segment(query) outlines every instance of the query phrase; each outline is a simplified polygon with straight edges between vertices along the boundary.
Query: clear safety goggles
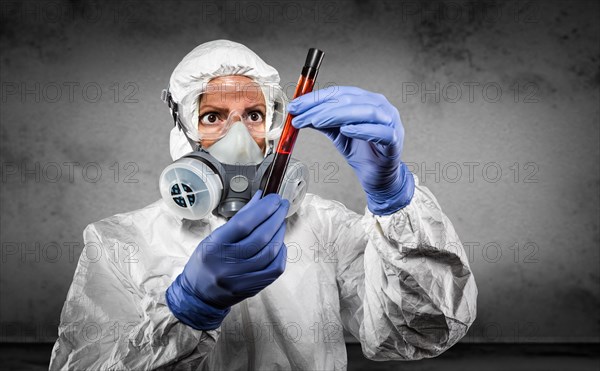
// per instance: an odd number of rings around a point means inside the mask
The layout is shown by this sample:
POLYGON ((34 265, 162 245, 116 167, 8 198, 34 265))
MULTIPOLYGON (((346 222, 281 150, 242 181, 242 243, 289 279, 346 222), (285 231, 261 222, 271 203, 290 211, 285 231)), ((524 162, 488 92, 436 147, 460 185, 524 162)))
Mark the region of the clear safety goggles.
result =
POLYGON ((199 102, 198 128, 200 139, 217 140, 225 136, 233 124, 237 122, 243 122, 250 134, 256 138, 265 138, 272 141, 279 137, 286 116, 285 103, 285 96, 279 86, 273 85, 262 85, 255 82, 241 84, 237 82, 226 81, 218 84, 208 84, 199 102))

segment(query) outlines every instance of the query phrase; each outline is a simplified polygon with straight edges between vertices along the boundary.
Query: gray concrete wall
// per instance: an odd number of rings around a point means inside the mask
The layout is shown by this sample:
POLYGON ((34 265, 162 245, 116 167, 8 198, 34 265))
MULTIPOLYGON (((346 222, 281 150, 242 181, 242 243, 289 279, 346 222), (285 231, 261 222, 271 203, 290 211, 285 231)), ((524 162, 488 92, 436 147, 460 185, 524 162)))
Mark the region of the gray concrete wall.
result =
MULTIPOLYGON (((91 2, 3 2, 0 37, 2 94, 1 125, 1 213, 0 320, 2 341, 52 341, 62 305, 82 247, 81 231, 87 224, 116 213, 139 208, 159 198, 157 179, 170 160, 168 146, 170 115, 158 98, 176 64, 188 51, 202 42, 222 38, 243 42, 279 70, 284 83, 294 83, 308 46, 327 51, 319 83, 353 85, 383 93, 401 112, 406 130, 404 159, 435 194, 467 247, 479 288, 479 318, 465 341, 598 341, 599 151, 599 9, 596 2, 489 2, 485 7, 476 2, 264 2, 137 2, 115 2, 100 6, 91 2)), ((330 143, 316 132, 302 131, 295 156, 313 166, 311 192, 340 201, 360 213, 365 207, 364 197, 354 175, 330 143)))

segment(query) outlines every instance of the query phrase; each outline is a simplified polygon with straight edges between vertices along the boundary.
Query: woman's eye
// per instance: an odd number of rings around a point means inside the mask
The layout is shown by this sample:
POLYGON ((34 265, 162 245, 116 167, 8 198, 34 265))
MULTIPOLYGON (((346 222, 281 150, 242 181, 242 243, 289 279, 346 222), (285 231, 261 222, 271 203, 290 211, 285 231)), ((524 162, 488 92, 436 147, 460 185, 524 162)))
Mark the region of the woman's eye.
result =
POLYGON ((214 113, 207 113, 202 116, 200 121, 201 121, 202 124, 209 125, 216 124, 219 120, 218 114, 214 113))
POLYGON ((263 121, 263 114, 260 112, 256 111, 249 113, 248 117, 252 123, 259 123, 263 121))

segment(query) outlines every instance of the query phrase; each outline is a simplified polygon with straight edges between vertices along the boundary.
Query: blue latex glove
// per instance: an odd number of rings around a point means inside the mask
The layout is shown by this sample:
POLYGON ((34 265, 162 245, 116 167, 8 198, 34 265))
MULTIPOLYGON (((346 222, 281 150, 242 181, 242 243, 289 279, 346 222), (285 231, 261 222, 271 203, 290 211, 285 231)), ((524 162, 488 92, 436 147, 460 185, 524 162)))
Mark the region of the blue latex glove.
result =
POLYGON ((225 224, 215 230, 198 245, 182 272, 167 290, 166 295, 167 304, 174 315, 182 322, 198 330, 210 330, 218 328, 232 305, 255 295, 277 279, 285 271, 287 249, 283 241, 285 232, 285 219, 290 203, 276 194, 271 194, 260 200, 260 190, 242 209, 225 224))
POLYGON ((403 147, 404 130, 398 110, 388 102, 383 95, 370 92, 354 87, 336 86, 306 94, 293 100, 288 106, 288 111, 296 116, 291 123, 297 128, 313 128, 325 134, 334 144, 338 150, 346 159, 355 172, 367 196, 367 203, 371 212, 377 215, 387 215, 396 212, 409 204, 414 193, 414 178, 400 158, 403 147))

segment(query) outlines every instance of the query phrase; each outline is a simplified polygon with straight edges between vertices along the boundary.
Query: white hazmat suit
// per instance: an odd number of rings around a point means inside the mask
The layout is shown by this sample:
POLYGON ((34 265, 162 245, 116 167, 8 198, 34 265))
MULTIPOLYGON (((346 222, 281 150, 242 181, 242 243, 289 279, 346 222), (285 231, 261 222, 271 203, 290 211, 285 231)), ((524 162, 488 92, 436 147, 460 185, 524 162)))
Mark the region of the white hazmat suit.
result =
MULTIPOLYGON (((112 370, 187 369, 233 370, 244 369, 303 369, 310 370, 345 369, 347 364, 344 329, 360 341, 364 355, 372 360, 410 360, 437 356, 461 339, 475 319, 477 290, 465 253, 452 225, 429 190, 415 182, 416 188, 411 204, 391 215, 375 216, 367 208, 362 216, 340 204, 309 193, 297 213, 287 219, 285 242, 288 250, 286 271, 272 284, 253 297, 234 305, 219 329, 208 331, 196 330, 182 323, 171 313, 165 301, 165 291, 181 272, 198 243, 226 221, 213 215, 198 221, 183 220, 170 212, 162 200, 136 211, 117 215, 89 225, 84 232, 85 246, 62 312, 58 338, 53 349, 50 369, 108 369, 112 370)), ((199 81, 221 75, 239 73, 263 82, 279 83, 278 73, 247 48, 227 41, 218 41, 198 47, 183 60, 197 71, 192 75, 199 81)), ((171 152, 174 159, 186 153, 187 139, 175 131, 171 137, 171 152)), ((194 89, 184 77, 171 78, 171 88, 175 97, 178 83, 194 89)))

